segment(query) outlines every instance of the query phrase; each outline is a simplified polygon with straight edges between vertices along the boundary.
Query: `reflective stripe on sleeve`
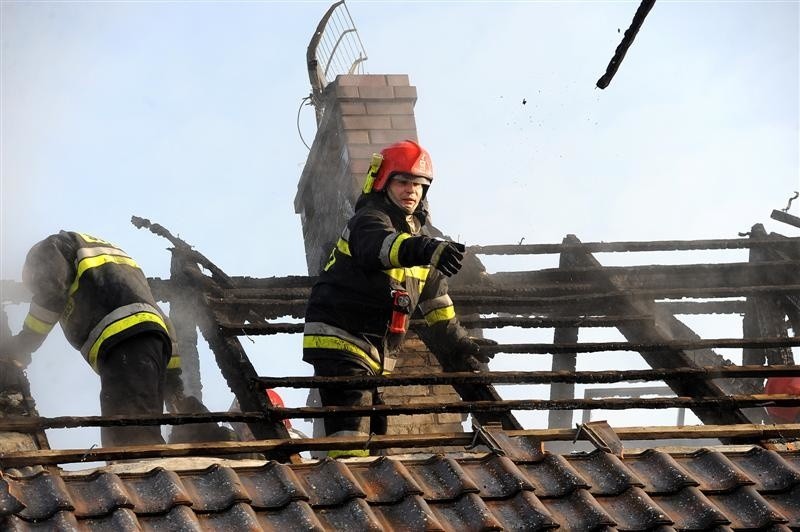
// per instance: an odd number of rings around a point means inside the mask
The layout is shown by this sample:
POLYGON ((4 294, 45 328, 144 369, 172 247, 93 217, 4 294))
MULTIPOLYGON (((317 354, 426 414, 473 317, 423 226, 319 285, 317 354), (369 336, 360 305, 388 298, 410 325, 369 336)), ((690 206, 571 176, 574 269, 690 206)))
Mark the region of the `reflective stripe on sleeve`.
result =
POLYGON ((30 313, 28 313, 24 321, 24 326, 36 333, 45 336, 51 331, 55 324, 56 323, 48 323, 37 318, 30 313))
POLYGON ((399 250, 401 243, 412 236, 410 233, 391 233, 383 241, 379 254, 379 258, 384 266, 388 268, 396 268, 402 266, 399 261, 399 250))
POLYGON ((176 369, 181 368, 181 359, 179 355, 173 355, 170 359, 168 363, 167 369, 176 369))
POLYGON ((440 321, 453 319, 455 316, 455 312, 451 298, 447 293, 438 297, 420 302, 419 306, 429 326, 440 321))
POLYGON ((453 306, 437 309, 425 314, 424 316, 427 324, 432 325, 441 321, 447 321, 452 319, 456 317, 455 311, 453 306))
POLYGON ((32 302, 30 305, 28 314, 25 319, 24 325, 38 334, 47 335, 60 318, 61 314, 57 312, 52 311, 32 302))

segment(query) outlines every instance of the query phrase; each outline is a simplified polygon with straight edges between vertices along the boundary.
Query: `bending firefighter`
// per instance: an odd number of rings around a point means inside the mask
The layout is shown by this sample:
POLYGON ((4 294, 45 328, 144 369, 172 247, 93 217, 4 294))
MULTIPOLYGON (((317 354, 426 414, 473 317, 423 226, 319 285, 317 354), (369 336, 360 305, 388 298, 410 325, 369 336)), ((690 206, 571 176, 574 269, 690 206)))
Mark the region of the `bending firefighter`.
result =
MULTIPOLYGON (((427 217, 425 196, 433 180, 433 170, 429 154, 415 142, 408 140, 388 146, 374 156, 362 194, 355 206, 355 214, 348 222, 311 293, 306 312, 302 359, 314 365, 314 376, 343 376, 380 375, 390 372, 407 330, 410 317, 418 307, 428 326, 420 335, 431 350, 446 359, 471 356, 482 362, 488 361, 457 320, 452 301, 448 295, 446 277, 459 271, 465 248, 463 244, 433 238, 421 234, 427 217)), ((385 417, 325 418, 325 433, 330 436, 385 434, 385 417)), ((322 406, 367 406, 380 403, 377 390, 319 388, 322 406)), ((330 451, 329 456, 367 455, 369 451, 330 451)))
MULTIPOLYGON (((172 342, 167 319, 156 304, 144 274, 135 261, 122 250, 108 242, 82 233, 61 231, 35 244, 27 255, 23 270, 23 282, 34 295, 21 332, 7 340, 0 347, 0 358, 14 359, 28 365, 30 354, 38 349, 58 321, 68 341, 79 350, 101 379, 100 405, 102 416, 134 414, 162 414, 168 368, 175 368, 170 373, 171 386, 177 386, 180 381, 179 358, 172 356, 172 342)), ((137 426, 133 427, 102 427, 102 446, 113 446, 164 443, 159 426, 137 426)))

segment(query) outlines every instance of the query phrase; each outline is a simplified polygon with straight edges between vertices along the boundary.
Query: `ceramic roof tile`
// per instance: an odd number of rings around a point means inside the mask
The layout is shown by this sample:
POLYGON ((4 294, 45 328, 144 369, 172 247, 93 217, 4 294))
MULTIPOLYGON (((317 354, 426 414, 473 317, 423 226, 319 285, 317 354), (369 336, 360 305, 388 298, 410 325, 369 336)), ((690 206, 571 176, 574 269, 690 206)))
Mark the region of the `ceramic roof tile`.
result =
POLYGON ((259 523, 264 531, 271 532, 284 532, 296 530, 300 530, 312 532, 321 532, 325 530, 322 524, 312 509, 306 502, 300 501, 294 501, 277 510, 261 511, 257 513, 259 523))
POLYGON ((799 485, 785 492, 777 493, 770 492, 762 495, 769 504, 789 520, 787 525, 794 528, 800 529, 800 485, 799 485))
POLYGON ((521 491, 511 499, 484 501, 493 514, 500 522, 504 530, 515 530, 534 531, 554 529, 560 526, 553 518, 545 507, 531 491, 521 491))
POLYGON ((563 456, 548 453, 543 461, 535 463, 518 464, 518 467, 534 487, 535 493, 540 499, 547 498, 556 498, 565 496, 580 488, 589 489, 589 484, 570 464, 563 456))
POLYGON ((241 502, 237 502, 223 511, 196 514, 201 530, 231 531, 244 532, 250 531, 255 532, 261 532, 262 529, 255 513, 249 505, 241 502))
POLYGON ((727 525, 731 522, 720 509, 716 506, 697 487, 689 486, 673 494, 661 495, 651 497, 656 504, 665 511, 668 516, 674 521, 676 530, 706 530, 718 525, 727 525))
POLYGON ((9 478, 0 471, 0 517, 18 513, 25 508, 24 504, 15 496, 15 484, 9 482, 9 478))
POLYGON ((397 529, 435 531, 442 531, 446 530, 424 499, 419 495, 410 495, 394 504, 383 504, 371 506, 373 510, 387 530, 397 529))
POLYGON ((729 459, 722 453, 705 449, 701 449, 693 453, 675 457, 680 466, 699 482, 699 488, 705 493, 730 491, 740 486, 754 484, 754 482, 729 459))
POLYGON ((119 476, 109 473, 98 471, 92 475, 66 483, 67 487, 78 518, 103 516, 121 508, 134 508, 134 502, 128 495, 128 491, 124 483, 119 476))
POLYGON ((315 512, 325 530, 362 532, 375 531, 383 531, 383 528, 378 517, 364 499, 360 498, 356 498, 333 507, 318 509, 315 512))
POLYGON ((355 477, 366 494, 367 501, 373 504, 380 504, 395 503, 405 499, 409 495, 422 495, 423 491, 413 478, 411 474, 400 461, 391 460, 385 457, 381 457, 371 462, 351 465, 350 470, 355 477))
POLYGON ((517 463, 536 462, 543 460, 546 456, 542 448, 542 443, 527 437, 516 436, 511 438, 503 431, 491 432, 493 437, 497 440, 501 447, 505 456, 517 463))
POLYGON ((179 505, 192 505, 191 495, 187 492, 181 479, 176 472, 166 470, 160 466, 146 473, 119 475, 126 485, 128 495, 134 503, 134 509, 137 515, 164 514, 179 505))
POLYGON ((662 508, 657 505, 641 488, 633 486, 626 491, 619 495, 607 497, 597 497, 596 499, 616 523, 619 530, 627 530, 634 531, 651 530, 659 526, 673 524, 673 521, 662 508))
POLYGON ((213 465, 202 471, 187 473, 181 476, 184 487, 191 497, 193 510, 197 512, 219 512, 228 508, 237 503, 250 501, 249 495, 242 485, 237 474, 232 468, 217 465, 213 465))
POLYGON ((450 500, 460 497, 466 493, 479 493, 479 489, 467 476, 464 471, 455 460, 437 455, 423 462, 405 463, 406 467, 416 482, 424 491, 426 501, 450 500))
POLYGON ((203 530, 197 516, 189 506, 182 505, 178 505, 168 512, 161 514, 143 516, 139 515, 139 521, 144 530, 158 531, 165 530, 179 530, 182 532, 202 532, 203 530))
POLYGON ((502 525, 498 519, 494 517, 488 507, 479 496, 473 493, 467 493, 455 500, 441 501, 429 504, 439 521, 449 524, 449 529, 461 532, 495 530, 502 530, 502 525))
POLYGON ((606 452, 597 450, 587 454, 577 454, 569 457, 570 465, 578 471, 582 477, 590 483, 590 492, 594 495, 616 495, 625 491, 631 486, 644 486, 643 482, 616 456, 606 452))
POLYGON ((9 489, 25 508, 15 514, 26 520, 35 521, 47 519, 60 511, 74 511, 74 507, 64 482, 61 477, 44 471, 33 476, 16 479, 10 476, 5 476, 9 485, 9 489))
POLYGON ((57 512, 46 519, 34 521, 28 521, 15 516, 9 516, 4 518, 0 518, 0 530, 7 532, 51 532, 55 530, 60 531, 67 531, 78 530, 78 520, 71 511, 66 510, 57 512))
POLYGON ((534 487, 511 460, 507 457, 491 454, 481 460, 462 460, 460 464, 474 484, 479 488, 479 495, 483 498, 508 498, 523 490, 533 491, 534 487))
POLYGON ((567 496, 558 498, 546 499, 540 499, 548 511, 561 526, 565 531, 584 532, 588 530, 596 530, 604 526, 613 527, 617 524, 600 504, 584 489, 577 489, 567 496))
POLYGON ((305 491, 310 497, 310 503, 312 507, 320 506, 324 507, 340 505, 349 501, 354 498, 366 498, 366 494, 359 486, 358 482, 345 463, 330 459, 326 459, 314 464, 304 464, 293 468, 305 491))
POLYGON ((709 499, 730 519, 732 528, 737 529, 756 529, 775 524, 786 524, 789 520, 775 509, 771 508, 768 502, 751 486, 745 486, 729 493, 707 494, 709 499))
POLYGON ((692 479, 669 454, 654 450, 647 450, 637 455, 626 456, 625 463, 643 483, 645 491, 651 494, 674 493, 688 486, 697 486, 698 482, 692 479))
POLYGON ((289 466, 271 461, 261 467, 238 471, 239 478, 251 501, 251 506, 256 509, 277 509, 285 506, 292 501, 300 500, 309 501, 310 497, 301 484, 300 480, 289 466))
POLYGON ((795 469, 792 465, 781 457, 777 452, 758 447, 753 448, 732 458, 736 464, 755 484, 755 488, 760 492, 782 492, 800 484, 800 470, 795 469))
POLYGON ((93 532, 137 532, 141 530, 137 515, 133 511, 128 508, 121 508, 113 511, 108 514, 88 519, 81 519, 79 522, 81 529, 93 532))

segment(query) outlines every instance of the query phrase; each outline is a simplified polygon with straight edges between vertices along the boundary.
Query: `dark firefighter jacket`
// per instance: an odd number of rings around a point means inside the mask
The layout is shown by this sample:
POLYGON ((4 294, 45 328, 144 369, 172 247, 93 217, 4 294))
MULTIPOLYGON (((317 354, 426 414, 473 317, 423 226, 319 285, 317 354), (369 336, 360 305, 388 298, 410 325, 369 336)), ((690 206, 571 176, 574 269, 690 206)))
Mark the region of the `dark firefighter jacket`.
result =
MULTIPOLYGON (((28 254, 23 271, 24 282, 33 292, 32 302, 21 333, 17 338, 16 350, 29 354, 39 347, 56 322, 60 323, 67 340, 82 353, 94 370, 98 372, 98 361, 109 348, 132 335, 147 331, 162 333, 171 347, 172 343, 167 319, 158 307, 151 292, 145 276, 135 261, 122 250, 110 243, 82 233, 62 231, 37 243, 28 254)), ((169 368, 179 367, 179 359, 175 356, 170 359, 169 368)))
POLYGON ((303 347, 305 361, 310 362, 317 358, 332 358, 347 356, 378 374, 391 371, 393 364, 391 357, 399 348, 405 335, 390 333, 388 329, 393 306, 393 290, 405 290, 409 295, 411 313, 418 307, 428 326, 423 336, 428 346, 438 354, 455 355, 462 349, 469 349, 472 343, 457 320, 452 302, 447 292, 446 278, 437 270, 426 263, 424 248, 431 238, 418 234, 427 219, 422 202, 414 215, 413 228, 405 213, 381 192, 361 196, 356 205, 356 213, 347 224, 311 293, 306 311, 303 347))

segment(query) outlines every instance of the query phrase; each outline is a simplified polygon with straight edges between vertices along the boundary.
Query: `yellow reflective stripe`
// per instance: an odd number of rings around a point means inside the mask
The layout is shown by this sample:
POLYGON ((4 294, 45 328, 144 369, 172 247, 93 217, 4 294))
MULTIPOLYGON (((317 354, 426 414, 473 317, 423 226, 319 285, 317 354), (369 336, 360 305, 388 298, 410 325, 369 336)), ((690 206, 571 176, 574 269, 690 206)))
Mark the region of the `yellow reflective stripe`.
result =
POLYGON ((406 275, 413 278, 424 281, 427 277, 430 270, 430 266, 415 266, 410 268, 406 268, 406 275))
POLYGON ((181 367, 181 359, 179 355, 173 355, 170 359, 168 363, 167 369, 177 369, 181 367))
POLYGON ((356 355, 362 358, 377 372, 381 372, 381 366, 374 360, 364 350, 352 343, 337 337, 329 336, 305 335, 303 341, 303 348, 316 349, 329 349, 345 351, 356 355))
POLYGON ((345 240, 341 238, 337 241, 337 242, 336 246, 339 251, 344 254, 348 256, 352 256, 351 255, 349 247, 349 243, 345 240))
POLYGON ((438 322, 443 321, 450 320, 456 317, 454 306, 449 306, 443 308, 437 309, 425 314, 425 320, 428 325, 432 325, 438 322))
POLYGON ((402 283, 405 280, 406 272, 404 268, 393 268, 395 269, 382 270, 388 275, 398 282, 402 283))
POLYGON ((114 245, 109 242, 84 233, 77 232, 76 234, 78 234, 84 240, 89 243, 97 243, 108 244, 112 246, 114 245))
POLYGON ((389 253, 389 261, 390 265, 398 267, 402 266, 399 260, 399 250, 400 246, 404 241, 412 236, 411 234, 407 233, 400 233, 394 241, 391 246, 389 253))
POLYGON ((132 259, 126 256, 100 255, 93 257, 89 257, 80 261, 75 279, 72 284, 69 291, 70 297, 78 290, 80 277, 88 270, 109 263, 121 264, 130 266, 134 268, 139 268, 138 264, 132 259))
POLYGON ((97 359, 100 347, 105 340, 123 331, 141 323, 152 322, 160 325, 165 331, 168 330, 164 320, 158 315, 148 312, 139 312, 117 321, 106 327, 98 338, 93 344, 88 353, 88 362, 97 372, 97 359))
POLYGON ((420 280, 419 291, 421 291, 430 270, 430 266, 415 266, 408 268, 396 268, 384 270, 382 271, 397 281, 402 283, 408 277, 420 280))
POLYGON ((51 331, 55 324, 46 322, 41 320, 29 313, 26 317, 24 321, 24 326, 37 333, 41 335, 47 335, 51 331))

